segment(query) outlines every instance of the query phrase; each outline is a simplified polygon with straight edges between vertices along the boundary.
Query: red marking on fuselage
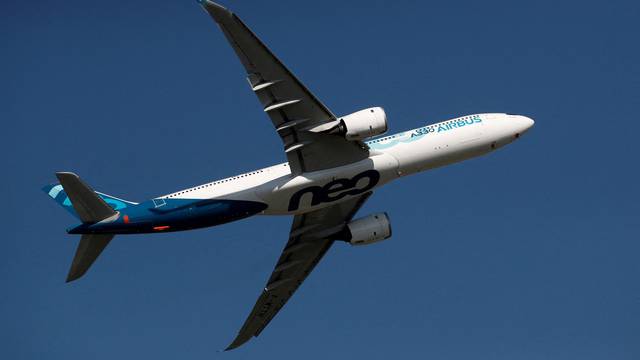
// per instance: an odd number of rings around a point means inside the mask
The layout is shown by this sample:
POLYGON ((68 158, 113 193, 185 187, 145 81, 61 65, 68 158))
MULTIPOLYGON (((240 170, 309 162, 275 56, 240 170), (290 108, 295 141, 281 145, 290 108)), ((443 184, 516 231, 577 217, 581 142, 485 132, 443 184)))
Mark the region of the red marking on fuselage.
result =
POLYGON ((129 219, 128 215, 124 215, 123 218, 124 223, 129 223, 129 219))
POLYGON ((166 230, 170 228, 170 226, 156 226, 152 228, 154 229, 153 230, 159 231, 166 230))

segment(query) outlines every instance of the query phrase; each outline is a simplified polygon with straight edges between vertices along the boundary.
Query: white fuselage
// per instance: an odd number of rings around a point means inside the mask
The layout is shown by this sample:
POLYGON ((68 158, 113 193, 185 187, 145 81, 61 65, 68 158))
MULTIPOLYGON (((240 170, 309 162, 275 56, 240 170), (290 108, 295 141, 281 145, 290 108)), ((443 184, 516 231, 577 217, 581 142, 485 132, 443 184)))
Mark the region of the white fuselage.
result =
POLYGON ((533 120, 523 116, 493 113, 466 116, 388 136, 377 138, 366 142, 371 150, 368 158, 349 165, 307 173, 292 175, 287 162, 190 188, 160 197, 176 199, 221 199, 257 201, 269 204, 262 214, 273 215, 298 214, 315 210, 377 188, 397 178, 457 162, 488 153, 515 140, 533 125, 533 120))

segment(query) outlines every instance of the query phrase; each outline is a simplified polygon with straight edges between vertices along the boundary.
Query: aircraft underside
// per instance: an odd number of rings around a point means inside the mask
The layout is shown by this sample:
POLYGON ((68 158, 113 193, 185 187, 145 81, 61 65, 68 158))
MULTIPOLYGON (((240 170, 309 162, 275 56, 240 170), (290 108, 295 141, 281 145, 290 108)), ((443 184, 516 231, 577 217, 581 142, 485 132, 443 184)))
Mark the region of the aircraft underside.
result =
POLYGON ((44 187, 44 191, 82 223, 68 230, 69 234, 82 234, 66 281, 73 281, 83 276, 116 234, 149 233, 179 231, 218 225, 260 214, 292 216, 292 226, 281 254, 255 305, 228 350, 238 347, 262 332, 336 241, 345 241, 357 246, 371 244, 391 237, 391 223, 386 213, 374 213, 355 219, 356 214, 376 189, 398 178, 486 154, 516 140, 533 125, 533 120, 524 116, 495 113, 469 115, 382 137, 388 129, 386 112, 380 107, 371 107, 343 116, 337 116, 309 91, 239 18, 227 9, 208 0, 201 0, 202 6, 221 29, 245 69, 250 88, 258 99, 282 143, 287 162, 178 191, 139 203, 125 200, 95 191, 74 173, 56 172, 59 183, 44 187))

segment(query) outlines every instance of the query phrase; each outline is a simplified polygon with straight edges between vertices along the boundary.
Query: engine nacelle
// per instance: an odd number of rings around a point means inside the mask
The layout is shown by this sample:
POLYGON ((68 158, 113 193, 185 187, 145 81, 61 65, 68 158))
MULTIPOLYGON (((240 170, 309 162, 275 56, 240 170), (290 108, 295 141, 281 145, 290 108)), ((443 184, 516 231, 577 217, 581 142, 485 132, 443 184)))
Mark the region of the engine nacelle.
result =
POLYGON ((347 224, 347 231, 350 237, 348 240, 351 245, 367 245, 384 240, 390 237, 392 233, 389 219, 387 213, 378 213, 354 220, 347 224))
POLYGON ((347 140, 363 140, 373 136, 382 134, 386 132, 388 128, 386 114, 383 108, 379 107, 374 107, 366 109, 344 116, 340 118, 340 131, 347 140))

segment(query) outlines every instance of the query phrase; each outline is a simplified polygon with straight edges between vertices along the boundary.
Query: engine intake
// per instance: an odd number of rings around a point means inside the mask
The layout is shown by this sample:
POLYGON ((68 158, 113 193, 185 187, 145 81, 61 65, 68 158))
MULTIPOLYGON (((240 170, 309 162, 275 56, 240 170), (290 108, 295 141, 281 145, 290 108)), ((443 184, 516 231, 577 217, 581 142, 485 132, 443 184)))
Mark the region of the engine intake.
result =
POLYGON ((348 240, 351 245, 366 245, 381 241, 389 238, 392 233, 389 219, 387 213, 378 213, 351 221, 347 225, 348 240))
POLYGON ((340 132, 346 139, 351 141, 356 140, 363 140, 373 136, 382 134, 386 132, 388 128, 386 114, 383 108, 379 107, 374 107, 372 108, 364 109, 340 118, 340 132))

